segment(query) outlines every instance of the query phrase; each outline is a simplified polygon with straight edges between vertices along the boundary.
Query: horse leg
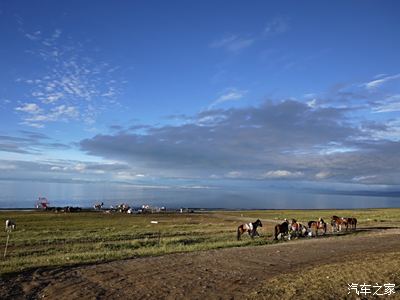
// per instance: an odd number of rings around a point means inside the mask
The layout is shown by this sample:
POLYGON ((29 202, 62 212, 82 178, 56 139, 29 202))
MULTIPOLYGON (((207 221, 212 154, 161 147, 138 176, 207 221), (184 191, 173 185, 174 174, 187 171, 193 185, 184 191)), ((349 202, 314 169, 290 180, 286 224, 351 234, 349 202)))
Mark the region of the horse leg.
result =
POLYGON ((241 230, 240 225, 237 230, 237 239, 239 242, 242 232, 241 234, 241 230))

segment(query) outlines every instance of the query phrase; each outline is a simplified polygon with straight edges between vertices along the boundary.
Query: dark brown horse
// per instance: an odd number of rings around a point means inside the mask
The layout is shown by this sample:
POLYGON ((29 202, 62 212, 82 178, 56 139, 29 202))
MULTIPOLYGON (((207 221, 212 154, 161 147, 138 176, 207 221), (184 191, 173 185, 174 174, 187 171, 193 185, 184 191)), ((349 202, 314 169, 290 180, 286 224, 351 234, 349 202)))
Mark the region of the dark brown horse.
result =
POLYGON ((285 221, 281 224, 277 224, 274 229, 274 240, 278 240, 278 238, 279 234, 284 235, 284 234, 288 234, 289 228, 289 222, 286 218, 285 221))
POLYGON ((257 227, 262 227, 262 224, 260 220, 258 218, 255 222, 251 223, 242 224, 238 227, 237 232, 237 240, 240 240, 242 234, 246 232, 248 232, 248 233, 253 240, 254 236, 259 236, 259 235, 257 231, 257 227))
POLYGON ((357 219, 355 218, 351 217, 349 218, 345 218, 343 219, 347 220, 348 226, 351 227, 352 230, 356 230, 357 223, 357 219))
POLYGON ((315 233, 317 237, 318 235, 318 230, 321 229, 322 229, 324 234, 326 234, 327 230, 327 225, 322 218, 318 218, 320 219, 317 221, 309 221, 308 224, 309 229, 311 230, 315 229, 315 233))

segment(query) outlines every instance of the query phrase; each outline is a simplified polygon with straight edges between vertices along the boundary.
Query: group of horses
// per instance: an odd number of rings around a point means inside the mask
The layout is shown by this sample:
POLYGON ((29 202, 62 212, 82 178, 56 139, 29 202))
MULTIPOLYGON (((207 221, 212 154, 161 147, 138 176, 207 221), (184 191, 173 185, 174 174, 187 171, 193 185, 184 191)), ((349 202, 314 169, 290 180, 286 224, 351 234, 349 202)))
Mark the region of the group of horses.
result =
POLYGON ((307 225, 301 223, 294 219, 292 219, 290 223, 286 218, 283 223, 275 225, 274 230, 274 239, 276 240, 280 237, 287 235, 289 240, 293 237, 297 237, 314 236, 312 235, 318 236, 319 231, 322 230, 325 235, 327 231, 327 225, 325 221, 320 217, 317 221, 313 220, 308 222, 307 225))
POLYGON ((347 231, 349 227, 353 230, 356 230, 357 224, 357 219, 352 217, 347 218, 335 216, 332 216, 331 222, 332 230, 333 232, 337 231, 341 231, 343 225, 346 229, 346 231, 347 231))
MULTIPOLYGON (((318 232, 322 230, 323 234, 327 234, 327 223, 320 217, 316 222, 315 220, 307 222, 307 225, 299 222, 292 218, 290 222, 286 218, 283 223, 275 225, 274 230, 274 239, 277 240, 282 237, 287 236, 289 240, 293 237, 318 236, 318 232)), ((332 216, 331 219, 332 232, 342 231, 343 227, 347 231, 349 228, 356 231, 357 223, 357 219, 352 217, 350 218, 340 217, 336 216, 332 216)), ((238 227, 237 232, 237 240, 240 240, 242 234, 248 232, 249 236, 253 238, 260 235, 257 231, 257 227, 262 227, 262 223, 258 218, 255 222, 242 224, 238 227)))

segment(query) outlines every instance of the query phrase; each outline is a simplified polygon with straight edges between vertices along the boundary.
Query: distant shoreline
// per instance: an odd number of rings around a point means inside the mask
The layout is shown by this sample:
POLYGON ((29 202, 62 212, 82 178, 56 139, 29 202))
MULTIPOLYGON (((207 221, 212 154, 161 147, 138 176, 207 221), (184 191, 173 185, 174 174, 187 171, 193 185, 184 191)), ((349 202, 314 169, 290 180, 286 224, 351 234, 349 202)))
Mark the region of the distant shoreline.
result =
MULTIPOLYGON (((396 209, 400 208, 400 207, 373 207, 339 208, 199 208, 185 207, 185 209, 192 210, 195 212, 221 211, 264 211, 262 210, 273 211, 289 210, 300 211, 311 211, 332 210, 360 210, 383 209, 396 209)), ((41 209, 31 208, 0 208, 0 212, 15 211, 24 211, 29 212, 38 211, 45 211, 41 209)), ((95 211, 92 207, 82 207, 84 212, 91 211, 95 211)), ((180 207, 178 208, 170 208, 165 212, 172 212, 179 211, 180 207)), ((104 212, 108 209, 103 209, 104 212)))

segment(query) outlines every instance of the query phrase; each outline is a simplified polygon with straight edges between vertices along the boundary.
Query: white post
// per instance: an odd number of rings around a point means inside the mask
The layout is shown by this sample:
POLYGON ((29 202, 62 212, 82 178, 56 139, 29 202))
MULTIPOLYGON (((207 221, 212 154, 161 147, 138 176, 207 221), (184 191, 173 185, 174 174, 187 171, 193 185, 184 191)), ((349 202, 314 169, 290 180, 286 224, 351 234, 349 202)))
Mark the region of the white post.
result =
MULTIPOLYGON (((161 234, 161 230, 159 227, 158 234, 158 246, 160 246, 161 234)), ((154 224, 158 224, 158 221, 152 221, 149 223, 154 224)))
POLYGON ((7 238, 4 254, 4 259, 6 256, 8 245, 10 234, 10 232, 7 232, 7 238))

